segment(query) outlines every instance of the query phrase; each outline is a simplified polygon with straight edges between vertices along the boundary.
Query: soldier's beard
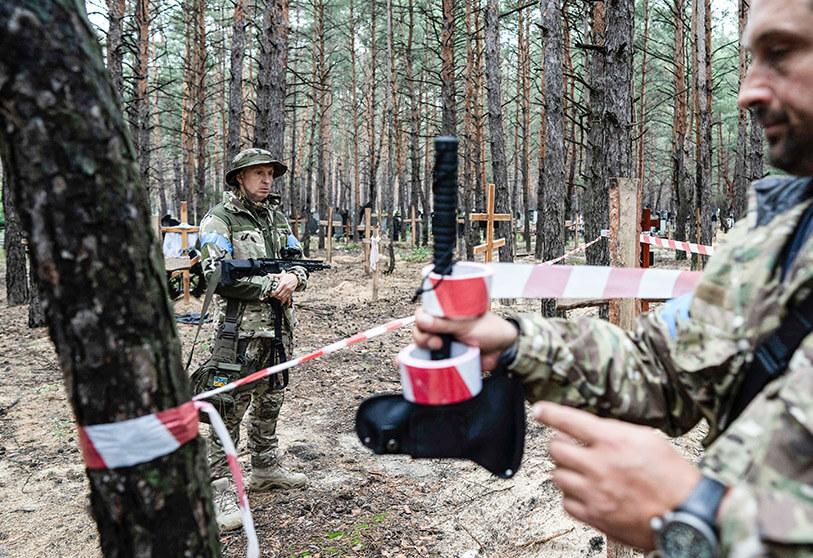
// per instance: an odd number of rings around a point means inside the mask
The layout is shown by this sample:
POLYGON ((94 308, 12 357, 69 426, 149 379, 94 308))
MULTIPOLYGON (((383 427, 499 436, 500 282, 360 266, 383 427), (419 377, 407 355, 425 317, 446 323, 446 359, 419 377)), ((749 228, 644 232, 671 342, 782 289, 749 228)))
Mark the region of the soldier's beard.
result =
POLYGON ((772 138, 767 138, 769 145, 768 155, 770 163, 776 167, 792 174, 803 176, 813 174, 813 128, 802 123, 792 123, 784 111, 778 111, 770 113, 766 111, 759 111, 758 116, 761 123, 781 121, 785 123, 785 130, 783 134, 772 138))

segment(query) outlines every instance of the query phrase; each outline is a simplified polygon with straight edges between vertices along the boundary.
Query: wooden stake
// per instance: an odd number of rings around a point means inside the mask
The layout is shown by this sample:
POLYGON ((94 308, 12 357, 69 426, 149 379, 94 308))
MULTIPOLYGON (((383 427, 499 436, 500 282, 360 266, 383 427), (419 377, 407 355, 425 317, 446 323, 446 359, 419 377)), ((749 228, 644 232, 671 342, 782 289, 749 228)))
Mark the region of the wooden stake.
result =
POLYGON ((494 221, 512 221, 512 214, 498 214, 494 212, 495 192, 495 184, 489 184, 487 198, 486 213, 471 213, 469 218, 473 221, 484 221, 487 223, 486 232, 486 239, 485 243, 474 247, 474 254, 484 254, 485 262, 491 262, 493 257, 493 251, 505 245, 505 238, 494 240, 494 221))
MULTIPOLYGON (((611 267, 638 267, 639 261, 640 237, 640 222, 638 218, 640 214, 640 182, 636 180, 623 178, 612 178, 610 182, 609 194, 610 198, 610 233, 609 242, 611 267)), ((631 329, 639 310, 639 300, 626 299, 614 301, 610 304, 610 322, 620 326, 625 329, 631 329)))
POLYGON ((365 225, 364 228, 364 239, 363 243, 364 249, 363 253, 364 255, 364 271, 367 276, 370 272, 369 262, 370 258, 370 251, 371 247, 370 243, 371 221, 371 208, 367 207, 364 214, 365 225))
POLYGON ((327 260, 328 264, 332 263, 332 248, 333 226, 333 207, 330 207, 328 211, 327 228, 327 260))
POLYGON ((414 249, 417 245, 416 241, 417 235, 416 217, 416 213, 415 206, 411 206, 410 210, 411 212, 411 216, 409 221, 411 228, 411 245, 414 249))

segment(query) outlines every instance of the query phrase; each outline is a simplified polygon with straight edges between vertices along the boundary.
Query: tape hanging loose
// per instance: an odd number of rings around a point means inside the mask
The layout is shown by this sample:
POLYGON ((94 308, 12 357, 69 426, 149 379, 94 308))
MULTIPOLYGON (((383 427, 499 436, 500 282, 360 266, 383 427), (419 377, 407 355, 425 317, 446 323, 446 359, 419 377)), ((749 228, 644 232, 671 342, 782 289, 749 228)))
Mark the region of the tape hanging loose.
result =
POLYGON ((211 403, 198 401, 193 403, 195 408, 206 413, 209 417, 211 427, 220 440, 234 481, 237 494, 238 507, 240 511, 243 528, 247 538, 247 549, 246 554, 247 558, 257 558, 259 554, 259 544, 245 488, 244 480, 237 456, 237 451, 222 419, 211 403))
POLYGON ((709 256, 713 255, 714 249, 712 246, 661 238, 642 233, 640 236, 640 242, 652 245, 653 246, 672 249, 691 253, 709 256))

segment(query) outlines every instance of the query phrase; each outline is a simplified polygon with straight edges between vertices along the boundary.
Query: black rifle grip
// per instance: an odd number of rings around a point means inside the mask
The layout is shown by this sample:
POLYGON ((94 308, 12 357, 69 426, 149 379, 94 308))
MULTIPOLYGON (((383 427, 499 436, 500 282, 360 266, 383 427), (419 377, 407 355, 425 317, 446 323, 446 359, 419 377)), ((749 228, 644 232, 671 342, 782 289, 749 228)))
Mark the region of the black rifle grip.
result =
MULTIPOLYGON (((440 136, 435 138, 435 163, 433 175, 433 188, 434 210, 432 223, 434 239, 434 248, 433 255, 434 273, 441 275, 451 275, 453 264, 453 254, 456 242, 457 221, 456 216, 457 203, 458 145, 458 139, 454 136, 440 136)), ((433 360, 445 359, 450 357, 451 336, 445 335, 443 339, 443 347, 431 354, 433 360)))

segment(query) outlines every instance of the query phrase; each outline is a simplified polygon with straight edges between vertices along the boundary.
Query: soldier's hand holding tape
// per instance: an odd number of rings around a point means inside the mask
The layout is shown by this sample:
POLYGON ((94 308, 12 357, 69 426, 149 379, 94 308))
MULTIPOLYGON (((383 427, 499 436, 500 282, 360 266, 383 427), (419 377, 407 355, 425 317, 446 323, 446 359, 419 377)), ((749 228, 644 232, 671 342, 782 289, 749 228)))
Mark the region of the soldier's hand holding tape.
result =
POLYGON ((489 312, 479 317, 471 319, 457 319, 453 320, 435 317, 428 314, 420 307, 416 313, 416 319, 413 334, 414 342, 420 347, 432 350, 438 350, 442 345, 440 334, 450 334, 464 344, 480 348, 481 367, 485 370, 493 370, 500 354, 513 344, 517 338, 517 328, 509 321, 489 312))

